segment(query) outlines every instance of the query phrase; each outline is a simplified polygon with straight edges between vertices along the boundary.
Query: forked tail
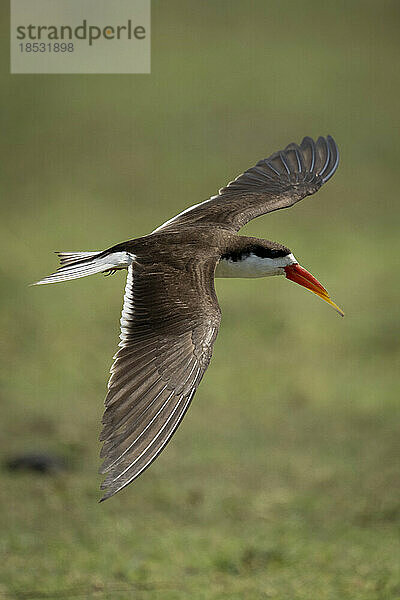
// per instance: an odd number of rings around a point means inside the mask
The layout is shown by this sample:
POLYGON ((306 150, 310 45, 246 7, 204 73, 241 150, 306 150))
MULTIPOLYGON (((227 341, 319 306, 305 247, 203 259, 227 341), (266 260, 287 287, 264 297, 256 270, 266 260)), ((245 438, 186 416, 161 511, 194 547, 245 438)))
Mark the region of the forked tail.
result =
POLYGON ((117 251, 108 250, 104 251, 68 252, 56 252, 59 257, 61 265, 56 272, 34 283, 33 285, 40 285, 61 282, 88 276, 93 274, 105 272, 116 269, 120 269, 127 268, 133 261, 134 255, 124 251, 117 251))

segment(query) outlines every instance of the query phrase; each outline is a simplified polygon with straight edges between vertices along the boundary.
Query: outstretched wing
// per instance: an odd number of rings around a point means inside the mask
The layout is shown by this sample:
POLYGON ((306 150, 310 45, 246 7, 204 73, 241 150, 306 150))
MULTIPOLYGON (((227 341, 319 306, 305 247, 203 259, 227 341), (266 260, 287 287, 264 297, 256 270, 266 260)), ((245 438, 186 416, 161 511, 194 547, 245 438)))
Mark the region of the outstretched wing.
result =
POLYGON ((330 135, 325 138, 321 137, 315 142, 309 137, 305 137, 300 146, 294 143, 289 144, 284 150, 275 153, 259 162, 220 190, 218 195, 187 209, 158 228, 157 232, 170 231, 185 225, 216 224, 225 225, 237 231, 249 221, 264 214, 283 208, 289 207, 305 197, 315 193, 336 171, 339 161, 339 152, 335 142, 330 135))
POLYGON ((184 272, 165 266, 135 263, 129 266, 121 320, 120 348, 112 366, 101 437, 104 443, 101 453, 104 461, 101 471, 106 477, 101 487, 107 490, 102 500, 111 496, 130 483, 146 469, 164 448, 181 421, 210 362, 213 345, 219 329, 220 311, 214 289, 215 259, 201 263, 193 261, 184 272))

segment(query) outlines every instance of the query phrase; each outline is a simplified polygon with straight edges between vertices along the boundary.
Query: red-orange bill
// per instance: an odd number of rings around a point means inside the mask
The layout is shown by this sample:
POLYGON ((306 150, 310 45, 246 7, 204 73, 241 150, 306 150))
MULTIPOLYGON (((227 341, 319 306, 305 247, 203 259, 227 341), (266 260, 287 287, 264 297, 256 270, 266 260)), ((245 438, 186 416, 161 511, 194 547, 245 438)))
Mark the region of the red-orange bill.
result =
POLYGON ((343 317, 344 313, 330 298, 327 291, 318 281, 314 276, 305 269, 296 263, 285 267, 285 274, 288 279, 297 283, 308 289, 317 295, 322 299, 328 303, 343 317))

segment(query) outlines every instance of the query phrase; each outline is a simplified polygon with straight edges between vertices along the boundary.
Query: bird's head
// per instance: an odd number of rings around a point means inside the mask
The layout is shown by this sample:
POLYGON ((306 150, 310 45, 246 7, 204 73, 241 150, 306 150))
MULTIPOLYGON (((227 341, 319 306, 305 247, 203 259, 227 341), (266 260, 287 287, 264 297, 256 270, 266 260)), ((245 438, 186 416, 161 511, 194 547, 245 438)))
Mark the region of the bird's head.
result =
POLYGON ((246 243, 240 247, 223 255, 217 267, 216 277, 243 277, 252 278, 281 275, 311 291, 328 303, 343 317, 343 311, 331 300, 327 291, 315 277, 300 265, 290 249, 278 243, 267 240, 261 240, 251 239, 251 243, 246 243))

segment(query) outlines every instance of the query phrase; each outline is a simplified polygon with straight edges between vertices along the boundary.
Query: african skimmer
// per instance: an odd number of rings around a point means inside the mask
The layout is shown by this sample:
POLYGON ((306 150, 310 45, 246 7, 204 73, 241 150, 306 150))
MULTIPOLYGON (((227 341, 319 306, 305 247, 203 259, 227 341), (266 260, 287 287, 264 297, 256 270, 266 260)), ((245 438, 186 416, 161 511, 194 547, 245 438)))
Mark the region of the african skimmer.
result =
POLYGON ((239 229, 255 217, 280 209, 289 207, 305 197, 313 194, 332 177, 338 166, 339 156, 336 144, 331 136, 315 141, 305 136, 300 146, 293 143, 259 162, 220 190, 218 194, 185 210, 156 229, 149 235, 118 244, 103 251, 58 253, 62 264, 55 273, 39 281, 37 285, 67 281, 94 274, 124 269, 128 270, 122 313, 119 349, 114 358, 106 399, 101 439, 104 443, 101 454, 104 460, 101 472, 107 474, 101 488, 106 490, 103 500, 113 495, 137 478, 163 450, 180 423, 208 366, 219 327, 221 314, 214 288, 214 277, 261 277, 281 275, 305 287, 330 304, 342 315, 342 311, 333 303, 324 287, 300 265, 291 251, 280 243, 238 235, 239 229))

